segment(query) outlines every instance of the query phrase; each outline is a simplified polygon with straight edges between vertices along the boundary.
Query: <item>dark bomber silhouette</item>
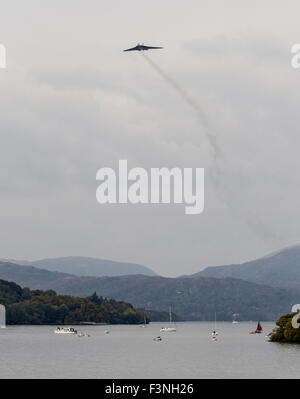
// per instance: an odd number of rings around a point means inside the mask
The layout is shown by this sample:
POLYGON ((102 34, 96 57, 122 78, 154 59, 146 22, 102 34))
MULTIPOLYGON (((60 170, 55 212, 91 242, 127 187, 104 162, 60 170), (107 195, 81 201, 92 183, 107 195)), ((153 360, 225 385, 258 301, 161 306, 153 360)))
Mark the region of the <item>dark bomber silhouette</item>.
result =
POLYGON ((137 46, 135 47, 123 50, 124 51, 145 51, 151 49, 161 49, 164 47, 158 47, 146 46, 143 44, 137 44, 137 46))

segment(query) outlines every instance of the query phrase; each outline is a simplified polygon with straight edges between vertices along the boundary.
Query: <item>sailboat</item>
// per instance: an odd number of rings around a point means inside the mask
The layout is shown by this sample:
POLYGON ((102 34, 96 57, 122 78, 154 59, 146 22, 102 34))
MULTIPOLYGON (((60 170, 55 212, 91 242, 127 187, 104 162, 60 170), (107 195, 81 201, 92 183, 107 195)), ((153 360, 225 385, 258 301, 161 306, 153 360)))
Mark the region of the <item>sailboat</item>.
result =
POLYGON ((261 333, 262 331, 263 330, 261 325, 260 322, 258 322, 256 330, 255 330, 249 333, 252 334, 261 333))
POLYGON ((233 317, 232 324, 238 324, 238 321, 235 319, 240 315, 238 314, 234 314, 232 315, 233 317))
POLYGON ((215 318, 214 329, 212 333, 212 340, 215 341, 217 340, 218 331, 217 333, 216 328, 216 311, 215 314, 215 318))
POLYGON ((145 328, 146 328, 146 320, 145 311, 144 313, 144 324, 140 325, 140 327, 145 328))
POLYGON ((172 324, 171 325, 172 321, 172 315, 171 308, 170 306, 169 310, 170 326, 168 327, 163 327, 159 330, 162 332, 176 332, 176 328, 171 326, 172 324))

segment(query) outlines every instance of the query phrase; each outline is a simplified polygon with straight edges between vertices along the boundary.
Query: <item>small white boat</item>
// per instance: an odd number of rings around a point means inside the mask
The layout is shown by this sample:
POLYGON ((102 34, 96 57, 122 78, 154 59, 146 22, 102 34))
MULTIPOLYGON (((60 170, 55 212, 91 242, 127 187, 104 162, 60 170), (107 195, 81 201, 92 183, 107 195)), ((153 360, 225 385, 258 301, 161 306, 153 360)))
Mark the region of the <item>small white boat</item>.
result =
POLYGON ((77 330, 73 329, 75 328, 69 327, 57 327, 57 329, 53 331, 55 332, 53 333, 60 334, 77 334, 77 330))
POLYGON ((239 314, 233 314, 232 317, 233 315, 233 319, 232 324, 238 324, 237 316, 238 318, 239 314))
POLYGON ((162 341, 162 339, 159 335, 158 337, 156 337, 152 340, 157 341, 162 341))
POLYGON ((212 333, 212 339, 215 340, 217 339, 218 332, 216 330, 216 312, 215 314, 214 329, 212 333))
POLYGON ((145 311, 144 314, 144 324, 140 325, 141 328, 146 328, 146 320, 145 311))
POLYGON ((162 327, 160 330, 160 332, 176 332, 176 328, 171 326, 172 322, 172 316, 171 307, 169 310, 170 326, 168 327, 162 327))
POLYGON ((110 333, 109 330, 106 329, 105 332, 105 334, 109 334, 110 333))
POLYGON ((162 327, 160 330, 160 332, 176 332, 176 328, 174 327, 162 327))
POLYGON ((270 338, 272 334, 272 332, 266 335, 265 336, 266 338, 270 338))

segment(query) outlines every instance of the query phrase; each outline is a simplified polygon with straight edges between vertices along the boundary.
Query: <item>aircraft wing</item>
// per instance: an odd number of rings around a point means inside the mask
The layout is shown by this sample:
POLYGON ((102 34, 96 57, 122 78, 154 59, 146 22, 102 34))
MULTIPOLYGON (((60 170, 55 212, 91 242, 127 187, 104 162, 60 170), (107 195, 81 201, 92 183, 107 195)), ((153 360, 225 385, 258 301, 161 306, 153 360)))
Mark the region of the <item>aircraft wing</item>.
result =
POLYGON ((148 46, 144 46, 148 49, 161 49, 164 47, 158 47, 148 46))
POLYGON ((138 50, 137 46, 135 47, 123 50, 124 51, 133 51, 138 50))

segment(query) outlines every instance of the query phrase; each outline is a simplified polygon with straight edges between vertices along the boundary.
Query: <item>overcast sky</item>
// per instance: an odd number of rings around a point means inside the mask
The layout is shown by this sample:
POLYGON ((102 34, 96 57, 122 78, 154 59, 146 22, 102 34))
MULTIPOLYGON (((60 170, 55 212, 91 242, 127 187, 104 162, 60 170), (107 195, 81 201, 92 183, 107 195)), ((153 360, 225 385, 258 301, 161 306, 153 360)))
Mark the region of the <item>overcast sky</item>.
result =
POLYGON ((144 1, 58 0, 37 1, 2 0, 0 12, 0 41, 7 49, 7 69, 0 69, 0 133, 1 137, 0 156, 0 257, 33 260, 46 257, 77 255, 140 263, 150 267, 159 274, 170 276, 198 272, 206 266, 240 262, 259 257, 300 240, 300 136, 299 131, 300 71, 291 67, 291 45, 300 42, 299 1, 183 0, 144 1), (99 205, 95 196, 98 184, 95 179, 97 169, 107 166, 117 168, 119 159, 127 159, 130 167, 205 167, 205 210, 201 215, 186 216, 183 205, 99 205), (140 53, 122 53, 123 49, 134 46, 139 42, 164 48, 147 54, 172 79, 183 88, 205 113, 220 149, 217 158, 213 156, 201 117, 146 61, 140 53))

